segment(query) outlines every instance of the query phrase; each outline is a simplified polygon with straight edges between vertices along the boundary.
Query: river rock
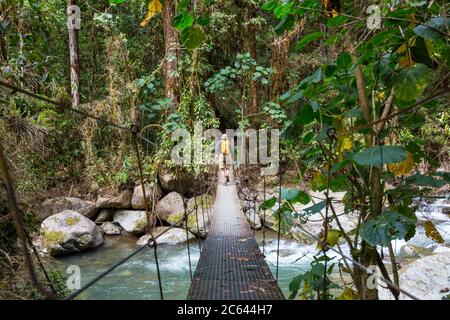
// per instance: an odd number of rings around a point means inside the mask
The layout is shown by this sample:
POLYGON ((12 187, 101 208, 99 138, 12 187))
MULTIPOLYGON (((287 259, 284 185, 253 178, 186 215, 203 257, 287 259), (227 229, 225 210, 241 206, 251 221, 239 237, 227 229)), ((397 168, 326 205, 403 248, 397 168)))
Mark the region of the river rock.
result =
POLYGON ((155 211, 158 217, 163 220, 171 219, 172 216, 176 215, 183 214, 184 211, 183 198, 179 193, 175 192, 171 192, 163 198, 158 202, 156 206, 155 211))
MULTIPOLYGON (((399 270, 399 283, 401 288, 424 300, 440 300, 446 294, 441 292, 450 286, 448 279, 448 266, 450 263, 450 252, 445 252, 424 257, 416 260, 410 263, 399 270)), ((389 290, 381 288, 381 286, 378 286, 379 295, 380 299, 387 300, 392 300, 393 297, 389 290)), ((411 299, 402 293, 400 296, 400 300, 411 299)))
MULTIPOLYGON (((204 195, 190 198, 187 203, 187 212, 188 216, 187 223, 182 222, 177 225, 181 228, 187 228, 192 233, 197 236, 202 238, 206 237, 208 231, 209 225, 209 213, 211 210, 214 199, 209 195, 204 195), (197 203, 197 213, 195 207, 195 203, 197 203), (203 201, 203 207, 201 206, 203 201)), ((183 219, 184 213, 184 207, 182 210, 178 213, 173 212, 173 213, 165 217, 165 221, 173 225, 183 219)))
POLYGON ((112 222, 106 222, 101 225, 101 228, 105 235, 120 235, 122 232, 122 228, 118 225, 112 222))
POLYGON ((107 208, 126 209, 131 207, 131 201, 133 194, 133 190, 131 189, 126 189, 121 192, 118 196, 112 197, 100 197, 97 199, 96 206, 98 209, 107 208))
POLYGON ((257 204, 252 201, 245 200, 241 202, 242 210, 245 212, 255 207, 256 205, 257 204))
POLYGON ((141 235, 145 232, 147 225, 147 219, 145 211, 131 210, 118 210, 114 212, 113 217, 114 221, 118 223, 124 230, 135 235, 141 235))
MULTIPOLYGON (((158 200, 161 194, 161 190, 159 186, 155 184, 152 184, 148 183, 144 185, 146 196, 147 202, 150 209, 151 207, 152 202, 158 200)), ((142 185, 139 185, 134 188, 131 204, 134 209, 144 209, 145 207, 144 202, 144 198, 143 194, 142 185)))
POLYGON ((45 200, 38 211, 38 217, 43 220, 50 216, 55 214, 64 210, 70 210, 75 211, 91 219, 95 216, 96 210, 95 204, 94 202, 74 197, 58 197, 45 200))
POLYGON ((69 253, 82 251, 86 249, 94 248, 103 243, 102 235, 101 232, 94 222, 77 212, 70 210, 65 210, 49 217, 42 222, 40 232, 44 249, 48 253, 53 256, 69 253))
POLYGON ((111 221, 113 216, 113 209, 108 208, 106 209, 101 209, 95 220, 95 222, 100 222, 98 223, 104 222, 111 221))
POLYGON ((252 229, 256 229, 257 230, 261 229, 262 226, 260 216, 258 212, 254 209, 250 209, 245 212, 245 215, 252 229))
POLYGON ((163 167, 161 167, 158 172, 158 177, 160 184, 162 188, 165 192, 171 192, 175 191, 179 193, 186 194, 192 190, 193 182, 193 178, 189 173, 181 172, 177 174, 173 173, 175 169, 170 169, 163 167))
MULTIPOLYGON (((169 227, 157 227, 152 231, 156 239, 157 244, 167 244, 172 245, 185 242, 193 239, 196 237, 192 233, 188 232, 186 236, 186 229, 176 228, 172 228, 168 231, 169 227), (160 236, 158 235, 163 234, 160 236)), ((137 246, 145 245, 153 238, 148 234, 141 237, 137 242, 137 246)))

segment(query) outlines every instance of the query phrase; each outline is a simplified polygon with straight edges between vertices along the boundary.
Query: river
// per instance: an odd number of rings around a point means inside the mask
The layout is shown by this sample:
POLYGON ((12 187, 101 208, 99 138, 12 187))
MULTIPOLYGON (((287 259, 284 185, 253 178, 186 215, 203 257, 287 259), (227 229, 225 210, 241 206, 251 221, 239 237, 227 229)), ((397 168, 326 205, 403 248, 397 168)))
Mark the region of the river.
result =
MULTIPOLYGON (((79 295, 77 299, 96 299, 100 300, 121 299, 160 299, 159 287, 153 250, 149 249, 141 252, 106 276, 91 287, 79 295)), ((132 237, 106 237, 103 245, 96 249, 58 258, 54 266, 64 274, 70 265, 75 265, 79 267, 81 272, 81 284, 83 285, 134 250, 136 239, 132 237)), ((164 299, 171 299, 182 300, 186 298, 190 284, 189 257, 186 244, 177 245, 159 245, 158 250, 158 258, 163 287, 164 299)), ((306 246, 291 240, 281 239, 280 244, 279 273, 279 285, 285 295, 289 295, 288 285, 292 278, 308 268, 309 262, 306 256, 298 261, 294 262, 308 252, 315 252, 313 246, 306 246)), ((274 276, 276 271, 276 259, 277 241, 275 232, 266 231, 266 243, 264 247, 268 264, 274 276)), ((190 242, 190 251, 192 271, 193 273, 199 258, 199 249, 198 242, 190 242)), ((255 235, 262 251, 262 232, 258 231, 255 235)))
MULTIPOLYGON (((149 249, 142 251, 78 296, 77 299, 156 299, 160 299, 159 289, 153 250, 149 249)), ((443 198, 422 204, 416 213, 418 223, 415 236, 407 242, 400 240, 394 241, 394 250, 400 259, 403 254, 401 248, 406 245, 423 248, 431 252, 441 246, 450 246, 450 217, 442 212, 450 206, 448 193, 443 198), (423 223, 428 220, 433 221, 444 240, 443 244, 439 245, 425 235, 423 223)), ((82 285, 86 283, 104 271, 113 264, 119 261, 135 249, 136 238, 132 237, 118 236, 120 237, 105 237, 103 245, 97 249, 63 257, 57 258, 54 264, 58 270, 64 273, 69 265, 76 265, 80 267, 82 285)), ((181 300, 186 299, 190 284, 189 257, 186 244, 177 245, 159 245, 158 250, 158 257, 160 268, 163 288, 164 298, 181 300)), ((317 249, 315 245, 302 244, 293 240, 281 238, 280 243, 279 266, 279 285, 285 296, 289 296, 289 284, 294 277, 308 269, 313 255, 317 253, 317 249)), ((277 240, 276 233, 272 231, 266 231, 266 242, 264 248, 262 244, 263 233, 257 230, 255 237, 266 256, 266 260, 273 274, 276 275, 277 249, 277 240)), ((190 242, 190 253, 192 272, 194 272, 199 258, 199 249, 198 242, 190 242)), ((342 250, 348 255, 348 246, 342 246, 342 250)), ((333 256, 337 255, 329 251, 328 255, 333 256)))

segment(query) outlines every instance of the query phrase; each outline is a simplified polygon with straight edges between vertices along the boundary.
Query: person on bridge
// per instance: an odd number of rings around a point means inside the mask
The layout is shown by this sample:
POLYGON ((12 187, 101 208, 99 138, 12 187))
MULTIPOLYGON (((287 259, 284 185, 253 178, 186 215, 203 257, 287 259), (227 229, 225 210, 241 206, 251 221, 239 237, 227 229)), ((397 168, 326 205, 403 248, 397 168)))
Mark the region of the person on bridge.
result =
POLYGON ((231 167, 233 163, 233 146, 228 139, 227 135, 223 134, 220 140, 216 143, 215 150, 216 161, 218 161, 219 169, 223 171, 226 179, 225 186, 229 183, 230 179, 229 178, 229 174, 231 167))

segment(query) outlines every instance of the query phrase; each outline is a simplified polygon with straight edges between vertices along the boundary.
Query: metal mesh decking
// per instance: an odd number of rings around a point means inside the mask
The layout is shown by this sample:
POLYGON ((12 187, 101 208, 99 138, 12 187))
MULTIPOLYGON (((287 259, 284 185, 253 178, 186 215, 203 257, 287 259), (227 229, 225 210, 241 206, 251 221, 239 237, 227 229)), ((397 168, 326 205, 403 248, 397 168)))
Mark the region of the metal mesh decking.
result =
POLYGON ((284 299, 283 295, 272 275, 257 244, 250 227, 239 205, 239 201, 234 183, 225 187, 221 178, 217 190, 216 200, 210 227, 193 279, 187 298, 191 300, 277 300, 284 299))

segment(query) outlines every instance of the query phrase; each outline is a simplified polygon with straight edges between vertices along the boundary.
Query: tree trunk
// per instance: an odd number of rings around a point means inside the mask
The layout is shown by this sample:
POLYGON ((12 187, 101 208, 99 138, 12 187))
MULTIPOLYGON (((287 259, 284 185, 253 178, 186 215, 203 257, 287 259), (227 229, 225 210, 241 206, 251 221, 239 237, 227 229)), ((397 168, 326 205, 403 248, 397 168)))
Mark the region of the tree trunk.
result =
MULTIPOLYGON (((71 100, 73 108, 78 108, 80 101, 80 91, 79 93, 80 85, 79 75, 80 67, 79 63, 78 46, 78 31, 73 24, 69 23, 68 29, 69 33, 69 51, 70 57, 71 91, 71 100)), ((75 0, 69 0, 69 5, 76 5, 77 1, 75 0)), ((68 13, 72 14, 73 12, 68 13)))
POLYGON ((296 27, 289 32, 286 32, 283 37, 276 37, 272 44, 271 61, 271 67, 273 71, 271 78, 271 83, 272 81, 269 100, 273 101, 277 101, 279 95, 286 89, 286 84, 284 69, 285 71, 288 58, 289 48, 292 41, 303 29, 305 21, 303 18, 296 26, 296 27))
MULTIPOLYGON (((381 169, 376 167, 372 167, 369 179, 370 201, 370 211, 365 220, 379 216, 382 211, 383 189, 381 182, 381 169)), ((365 80, 363 70, 361 65, 357 65, 354 72, 355 76, 359 102, 363 110, 367 122, 369 123, 373 122, 372 112, 367 93, 365 80)), ((370 275, 359 268, 355 266, 355 274, 360 275, 360 282, 354 283, 357 287, 361 299, 368 300, 373 300, 378 299, 378 292, 376 288, 368 288, 367 281, 370 275)), ((372 246, 364 241, 362 242, 359 262, 367 267, 374 265, 377 266, 377 255, 376 248, 372 246)), ((367 134, 365 138, 366 149, 370 147, 375 143, 373 134, 367 134)), ((358 59, 353 53, 352 59, 355 64, 357 63, 358 59)))
POLYGON ((178 34, 176 30, 172 25, 172 20, 176 13, 176 4, 175 0, 167 0, 164 2, 163 13, 163 22, 165 42, 165 63, 164 67, 165 87, 165 94, 172 102, 172 109, 175 110, 178 102, 178 78, 177 71, 178 49, 178 34))
MULTIPOLYGON (((252 81, 251 90, 250 102, 250 106, 248 110, 248 114, 251 115, 250 119, 253 124, 258 118, 257 115, 259 108, 258 81, 252 81)), ((247 40, 248 51, 251 57, 256 61, 257 59, 256 36, 256 29, 254 25, 248 24, 247 27, 247 36, 248 42, 247 40)), ((256 15, 256 11, 254 6, 250 5, 247 10, 247 21, 257 16, 256 15)), ((255 71, 253 66, 253 72, 255 71)))
POLYGON ((6 62, 8 58, 7 56, 6 41, 4 33, 1 29, 0 31, 0 63, 6 62))

